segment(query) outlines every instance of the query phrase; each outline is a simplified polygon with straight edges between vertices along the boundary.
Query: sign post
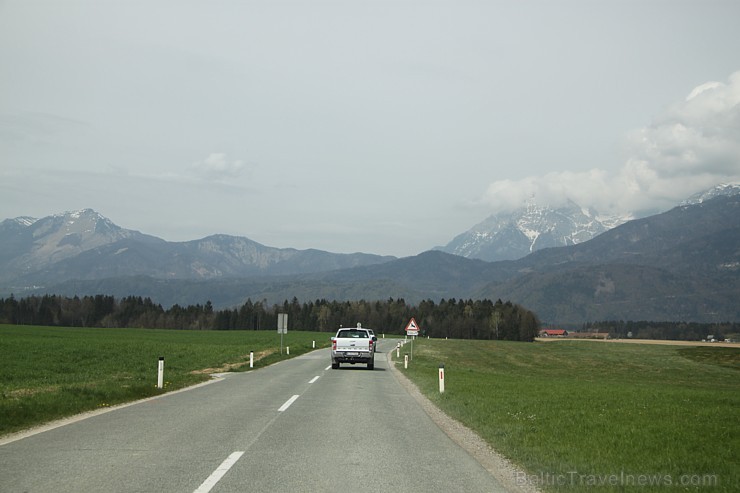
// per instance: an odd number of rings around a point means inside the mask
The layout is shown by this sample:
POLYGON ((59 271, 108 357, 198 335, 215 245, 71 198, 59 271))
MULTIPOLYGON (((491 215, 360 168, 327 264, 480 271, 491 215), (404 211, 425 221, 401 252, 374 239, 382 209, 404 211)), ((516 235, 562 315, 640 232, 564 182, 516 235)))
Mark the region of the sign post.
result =
POLYGON ((411 344, 410 359, 413 360, 413 341, 415 336, 418 336, 419 330, 418 325, 413 316, 405 328, 407 336, 412 336, 411 344))
POLYGON ((283 355, 283 334, 287 334, 287 326, 288 314, 284 313, 279 313, 277 321, 277 330, 281 337, 280 342, 280 354, 283 355))

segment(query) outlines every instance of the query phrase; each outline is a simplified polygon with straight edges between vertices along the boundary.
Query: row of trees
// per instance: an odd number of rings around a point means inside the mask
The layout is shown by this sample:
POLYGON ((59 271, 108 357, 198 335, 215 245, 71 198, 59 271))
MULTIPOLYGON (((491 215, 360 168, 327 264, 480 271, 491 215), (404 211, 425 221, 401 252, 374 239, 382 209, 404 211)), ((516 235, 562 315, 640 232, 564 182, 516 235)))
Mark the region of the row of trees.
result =
POLYGON ((375 329, 377 333, 401 334, 412 317, 421 325, 421 335, 435 337, 532 341, 538 334, 540 323, 534 313, 518 305, 508 302, 484 300, 441 300, 438 304, 428 299, 416 306, 407 304, 403 299, 389 299, 385 301, 330 301, 323 299, 301 304, 297 299, 269 306, 265 300, 253 302, 250 298, 239 308, 215 311, 211 302, 185 307, 175 305, 167 309, 147 298, 131 296, 120 299, 104 295, 77 297, 72 298, 52 295, 17 298, 12 297, 0 299, 0 323, 28 325, 102 327, 127 327, 206 330, 269 330, 277 328, 277 313, 288 313, 289 330, 305 330, 333 332, 340 326, 354 326, 358 322, 375 329))

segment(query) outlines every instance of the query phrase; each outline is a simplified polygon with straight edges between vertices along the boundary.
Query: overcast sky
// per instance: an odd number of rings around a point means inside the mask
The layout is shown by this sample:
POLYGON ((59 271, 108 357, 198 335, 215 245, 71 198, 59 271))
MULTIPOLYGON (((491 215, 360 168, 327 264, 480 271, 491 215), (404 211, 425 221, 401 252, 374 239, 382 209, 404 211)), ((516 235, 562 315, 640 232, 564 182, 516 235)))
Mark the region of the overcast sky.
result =
POLYGON ((408 256, 442 245, 497 211, 520 206, 528 198, 552 204, 567 198, 607 214, 649 208, 665 210, 691 194, 722 182, 740 182, 740 1, 668 0, 370 1, 0 0, 0 218, 37 217, 91 207, 117 224, 173 241, 192 240, 216 233, 244 236, 269 246, 408 256))

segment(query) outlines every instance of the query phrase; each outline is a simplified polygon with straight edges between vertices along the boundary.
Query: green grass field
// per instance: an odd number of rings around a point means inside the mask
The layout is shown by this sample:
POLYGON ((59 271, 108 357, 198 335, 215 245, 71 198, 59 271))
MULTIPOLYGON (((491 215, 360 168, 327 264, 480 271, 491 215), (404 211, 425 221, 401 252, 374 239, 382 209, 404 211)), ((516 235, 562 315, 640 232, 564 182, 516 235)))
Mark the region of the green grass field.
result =
POLYGON ((330 334, 292 331, 284 336, 284 345, 290 347, 290 356, 280 353, 280 336, 274 331, 186 331, 135 329, 66 328, 0 325, 0 436, 59 418, 155 395, 209 380, 208 372, 249 370, 249 352, 254 351, 255 369, 309 351, 315 339, 317 347, 328 347, 330 334), (165 357, 164 389, 157 389, 158 358, 165 357))
POLYGON ((516 482, 535 484, 545 491, 740 491, 740 348, 684 347, 576 341, 541 343, 512 343, 493 341, 416 340, 409 370, 403 370, 403 355, 397 364, 437 406, 480 434, 491 446, 528 472, 516 482), (438 364, 445 364, 445 394, 438 393, 438 364))

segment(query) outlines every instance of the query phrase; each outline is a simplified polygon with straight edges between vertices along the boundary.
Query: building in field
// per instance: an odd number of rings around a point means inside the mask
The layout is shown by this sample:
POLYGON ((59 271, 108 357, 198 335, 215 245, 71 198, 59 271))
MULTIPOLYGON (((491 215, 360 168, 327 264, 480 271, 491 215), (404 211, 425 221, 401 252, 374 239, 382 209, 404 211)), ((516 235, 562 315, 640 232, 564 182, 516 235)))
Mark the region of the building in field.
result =
POLYGON ((568 337, 568 331, 564 329, 542 329, 539 334, 540 337, 568 337))

